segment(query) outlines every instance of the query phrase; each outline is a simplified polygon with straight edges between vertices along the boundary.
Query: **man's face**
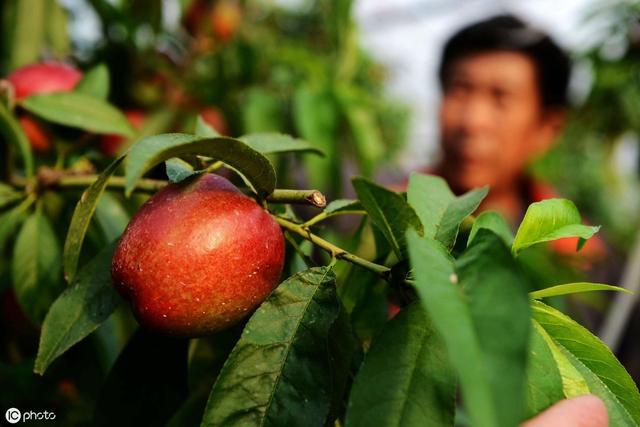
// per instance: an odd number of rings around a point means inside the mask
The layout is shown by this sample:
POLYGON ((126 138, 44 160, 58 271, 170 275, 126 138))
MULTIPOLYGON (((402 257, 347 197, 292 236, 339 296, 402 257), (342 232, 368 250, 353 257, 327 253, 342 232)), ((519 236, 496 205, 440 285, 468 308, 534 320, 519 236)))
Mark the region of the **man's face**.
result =
POLYGON ((539 93, 535 65, 531 59, 520 53, 504 51, 492 51, 467 56, 457 60, 450 66, 446 80, 443 99, 440 111, 441 141, 444 154, 441 172, 455 190, 460 192, 488 184, 495 190, 513 184, 529 160, 546 150, 555 136, 556 128, 544 114, 539 93))

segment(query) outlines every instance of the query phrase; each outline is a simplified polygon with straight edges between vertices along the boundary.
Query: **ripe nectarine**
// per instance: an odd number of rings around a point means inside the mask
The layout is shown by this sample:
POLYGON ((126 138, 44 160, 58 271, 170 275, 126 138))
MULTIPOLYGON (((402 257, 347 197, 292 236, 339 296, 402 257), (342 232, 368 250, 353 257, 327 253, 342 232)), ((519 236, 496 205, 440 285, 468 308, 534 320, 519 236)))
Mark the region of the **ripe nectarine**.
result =
POLYGON ((150 329, 176 336, 201 336, 230 326, 246 316, 262 302, 278 283, 284 263, 284 241, 282 232, 273 218, 255 201, 242 193, 222 176, 205 174, 188 183, 172 184, 162 189, 148 200, 129 223, 116 248, 112 263, 112 275, 116 288, 131 302, 134 313, 140 324, 150 329))

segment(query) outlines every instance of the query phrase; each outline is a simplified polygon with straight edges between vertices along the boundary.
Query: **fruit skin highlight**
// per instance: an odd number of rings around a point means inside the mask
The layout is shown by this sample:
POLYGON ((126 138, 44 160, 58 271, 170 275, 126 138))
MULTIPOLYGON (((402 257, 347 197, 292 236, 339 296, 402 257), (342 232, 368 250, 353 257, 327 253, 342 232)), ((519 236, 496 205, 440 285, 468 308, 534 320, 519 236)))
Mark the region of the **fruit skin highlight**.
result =
POLYGON ((222 176, 205 174, 188 183, 172 184, 162 189, 147 201, 130 222, 119 241, 112 260, 112 275, 116 288, 131 303, 135 317, 146 328, 171 335, 188 337, 201 336, 229 327, 251 313, 269 294, 278 283, 283 268, 285 251, 283 234, 275 220, 252 199, 242 193, 222 176))

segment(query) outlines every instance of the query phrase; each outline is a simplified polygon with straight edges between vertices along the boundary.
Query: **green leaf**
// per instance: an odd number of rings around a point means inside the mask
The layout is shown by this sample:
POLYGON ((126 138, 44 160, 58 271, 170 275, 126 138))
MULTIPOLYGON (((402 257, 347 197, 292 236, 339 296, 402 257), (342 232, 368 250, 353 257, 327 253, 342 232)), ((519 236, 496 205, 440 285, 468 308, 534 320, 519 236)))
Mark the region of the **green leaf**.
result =
POLYGON ((311 226, 334 216, 350 214, 357 215, 366 215, 366 212, 358 200, 338 199, 329 203, 321 213, 307 221, 307 226, 311 226))
POLYGON ((565 199, 548 199, 530 205, 518 230, 511 250, 516 254, 523 249, 536 244, 568 237, 578 237, 582 239, 588 239, 598 231, 600 227, 582 225, 580 215, 573 202, 565 199))
POLYGON ((244 132, 250 133, 259 132, 269 132, 276 131, 282 128, 283 116, 281 103, 277 92, 266 90, 259 87, 255 87, 248 90, 246 97, 242 103, 242 119, 244 132))
POLYGON ((508 249, 496 234, 488 230, 481 230, 465 253, 454 263, 443 246, 438 241, 420 237, 413 231, 408 232, 410 258, 415 274, 415 285, 421 300, 428 312, 436 329, 444 339, 451 362, 458 373, 464 401, 473 425, 486 425, 509 426, 518 424, 522 419, 524 404, 526 358, 530 324, 529 305, 524 278, 508 249))
POLYGON ((276 133, 255 133, 242 136, 239 139, 255 150, 265 154, 277 154, 297 152, 307 153, 312 153, 324 156, 324 152, 316 146, 308 142, 301 139, 294 138, 288 135, 276 133))
POLYGON ((9 35, 9 39, 11 43, 8 50, 9 64, 9 69, 13 70, 19 67, 35 62, 39 59, 43 45, 47 18, 46 13, 47 2, 40 0, 13 0, 11 9, 13 13, 9 35))
POLYGON ((374 341, 356 377, 350 396, 345 426, 438 426, 453 425, 455 408, 456 378, 454 372, 449 363, 443 340, 436 332, 420 304, 416 303, 404 309, 391 321, 374 341))
POLYGON ((64 92, 30 96, 21 102, 21 106, 32 113, 54 123, 86 130, 97 133, 122 135, 128 137, 132 137, 134 132, 126 117, 115 107, 103 100, 91 95, 79 92, 64 92))
POLYGON ((213 138, 221 136, 216 130, 203 119, 199 114, 196 120, 195 135, 200 137, 207 138, 213 138))
POLYGON ((222 161, 242 174, 256 189, 260 197, 265 197, 274 191, 276 180, 275 172, 268 159, 239 140, 226 137, 206 138, 184 134, 163 134, 145 138, 136 143, 130 150, 125 168, 126 178, 125 195, 130 195, 139 179, 150 169, 157 164, 174 157, 189 154, 196 154, 207 155, 222 161))
POLYGON ((190 177, 204 173, 206 171, 194 171, 193 167, 187 162, 179 158, 173 158, 165 161, 165 167, 166 173, 168 178, 171 183, 177 183, 182 181, 190 177))
POLYGON ((556 366, 561 378, 561 389, 565 397, 570 398, 584 395, 589 393, 588 385, 584 378, 573 365, 555 342, 538 322, 533 321, 534 331, 540 335, 548 347, 555 362, 556 366))
POLYGON ((632 418, 632 414, 620 403, 621 399, 617 396, 609 389, 604 381, 591 370, 588 368, 572 354, 562 347, 560 349, 565 355, 569 362, 572 363, 577 372, 583 377, 585 381, 590 393, 600 397, 604 402, 607 410, 610 426, 638 426, 637 418, 632 418))
POLYGON ((475 219, 469 236, 467 245, 470 245, 473 240, 480 229, 489 229, 498 235, 505 243, 509 247, 512 245, 514 238, 513 234, 509 226, 501 215, 494 211, 484 211, 475 219))
POLYGON ((68 283, 73 282, 83 242, 92 217, 95 211, 100 198, 111 176, 116 170, 124 158, 124 155, 111 163, 83 193, 75 208, 67 234, 64 246, 63 260, 64 276, 68 283))
MULTIPOLYGON (((459 283, 464 290, 483 357, 481 365, 487 371, 492 391, 493 403, 497 417, 497 425, 506 426, 516 425, 522 420, 525 404, 525 381, 526 363, 531 323, 531 317, 526 280, 507 247, 499 236, 489 230, 480 230, 471 245, 455 263, 459 283)), ((454 351, 464 351, 464 347, 449 348, 450 353, 454 351)))
POLYGON ((86 72, 76 87, 74 91, 105 100, 108 98, 110 87, 110 81, 109 70, 105 64, 99 64, 86 72))
POLYGON ((153 426, 165 425, 187 397, 187 366, 188 340, 171 338, 138 329, 118 358, 105 381, 97 401, 93 423, 96 427, 117 425, 122 427, 153 426))
POLYGON ((99 200, 95 212, 96 220, 102 231, 106 242, 111 242, 118 238, 123 232, 130 220, 130 216, 118 198, 113 193, 105 192, 99 200))
POLYGON ((562 313, 548 306, 537 301, 532 301, 533 319, 542 327, 586 381, 590 392, 603 399, 609 413, 611 425, 640 425, 640 394, 636 385, 625 369, 606 346, 586 329, 562 313))
POLYGON ((337 419, 341 419, 346 410, 347 396, 355 368, 356 364, 360 360, 361 348, 352 327, 348 313, 341 307, 338 317, 330 328, 328 335, 329 344, 328 342, 331 382, 331 404, 329 413, 325 425, 329 424, 337 419))
POLYGON ((457 198, 452 192, 444 179, 435 176, 413 173, 410 177, 407 196, 410 205, 414 208, 424 227, 425 236, 434 238, 442 242, 445 247, 451 248, 455 242, 460 224, 466 217, 475 211, 488 192, 487 187, 471 191, 457 198))
POLYGON ((111 275, 111 259, 116 244, 111 244, 100 252, 93 260, 80 270, 74 283, 61 294, 52 305, 43 323, 37 357, 35 363, 34 372, 42 375, 51 363, 74 345, 95 331, 115 310, 122 301, 112 284, 111 275))
POLYGON ((33 156, 30 143, 22 128, 19 123, 7 109, 4 103, 0 102, 0 133, 6 141, 15 146, 22 158, 24 167, 24 173, 27 179, 33 177, 34 171, 33 160, 33 156))
POLYGON ((562 379, 560 372, 550 349, 545 340, 534 325, 530 338, 527 371, 527 379, 525 383, 527 390, 527 404, 525 414, 526 419, 531 418, 565 397, 563 393, 562 379))
POLYGON ((34 324, 39 325, 50 306, 60 291, 61 261, 60 248, 52 226, 39 208, 35 213, 28 217, 19 232, 15 242, 12 264, 12 278, 17 299, 26 315, 34 324))
POLYGON ((325 208, 324 211, 327 214, 333 214, 346 211, 365 211, 361 204, 358 200, 344 199, 339 199, 331 201, 325 208))
POLYGON ((325 153, 326 157, 322 158, 314 156, 305 156, 303 160, 309 183, 312 188, 320 188, 330 195, 340 194, 340 183, 342 178, 341 167, 342 162, 339 153, 338 143, 336 137, 338 126, 338 113, 335 100, 330 92, 326 90, 312 88, 308 86, 303 86, 296 89, 293 98, 293 117, 297 133, 305 140, 317 147, 325 153))
POLYGON ((63 58, 71 53, 71 45, 70 41, 68 19, 66 10, 59 4, 58 0, 48 0, 47 5, 47 17, 44 22, 46 26, 46 38, 49 46, 57 58, 63 58))
POLYGON ((437 241, 419 236, 415 230, 409 229, 407 233, 407 239, 411 264, 415 273, 415 286, 423 305, 425 306, 436 330, 444 340, 451 364, 456 369, 461 385, 463 398, 473 425, 484 426, 498 426, 498 417, 494 403, 489 374, 486 369, 481 369, 483 358, 482 350, 471 314, 461 287, 456 285, 456 277, 453 261, 446 249, 437 241))
POLYGON ((366 176, 371 176, 374 172, 376 167, 387 153, 381 132, 380 126, 377 122, 374 110, 368 107, 362 100, 350 96, 343 98, 343 111, 350 128, 357 153, 357 158, 359 162, 361 173, 366 176))
POLYGON ((1 210, 14 204, 24 198, 24 194, 15 190, 11 186, 1 183, 0 184, 0 210, 1 210))
POLYGON ((353 186, 363 207, 367 212, 373 223, 384 235, 391 245, 393 250, 399 259, 406 259, 406 247, 405 234, 408 228, 413 228, 422 236, 423 230, 421 222, 413 209, 405 200, 403 196, 371 182, 363 178, 356 177, 352 181, 353 186))
POLYGON ((251 317, 240 339, 225 364, 211 392, 201 426, 222 426, 251 425, 272 426, 289 425, 322 426, 328 414, 330 404, 331 378, 329 374, 328 332, 340 312, 335 292, 335 275, 326 267, 312 269, 296 274, 280 284, 251 317))
POLYGON ((623 292, 631 294, 632 292, 624 288, 610 285, 585 282, 579 282, 575 283, 571 283, 553 286, 535 291, 529 293, 529 297, 533 299, 538 299, 564 295, 584 292, 599 291, 614 291, 623 292))
POLYGON ((35 198, 34 196, 30 196, 19 205, 4 213, 0 214, 0 254, 3 251, 9 238, 18 230, 19 225, 23 222, 27 215, 27 211, 34 202, 35 198))

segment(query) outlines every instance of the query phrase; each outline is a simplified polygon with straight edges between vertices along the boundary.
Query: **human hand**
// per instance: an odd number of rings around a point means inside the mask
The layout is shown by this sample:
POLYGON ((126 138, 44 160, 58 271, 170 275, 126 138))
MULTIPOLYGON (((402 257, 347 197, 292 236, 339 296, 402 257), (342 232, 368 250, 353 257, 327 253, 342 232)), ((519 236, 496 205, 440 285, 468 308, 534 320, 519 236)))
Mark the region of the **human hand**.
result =
POLYGON ((558 427, 608 427, 608 417, 606 408, 603 402, 598 398, 592 395, 585 395, 561 401, 555 404, 534 418, 522 424, 521 427, 545 427, 549 426, 558 427))

